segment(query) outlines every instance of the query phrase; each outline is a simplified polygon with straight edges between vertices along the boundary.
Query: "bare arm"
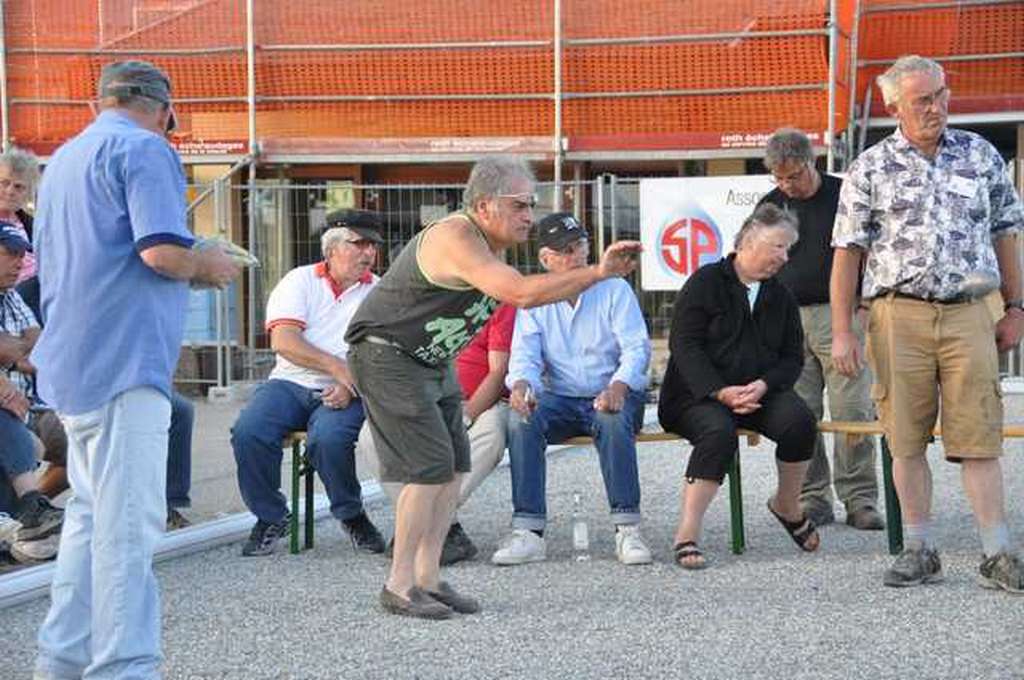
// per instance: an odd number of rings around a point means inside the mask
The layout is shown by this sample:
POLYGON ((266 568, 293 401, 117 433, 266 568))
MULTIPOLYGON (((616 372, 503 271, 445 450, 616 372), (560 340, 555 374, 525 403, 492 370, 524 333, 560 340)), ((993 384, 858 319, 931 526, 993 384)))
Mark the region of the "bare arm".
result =
POLYGON ((228 255, 218 248, 210 248, 198 251, 173 244, 158 244, 141 251, 140 256, 145 264, 158 273, 172 279, 191 281, 223 288, 240 273, 240 268, 228 255))
POLYGON ((32 347, 24 335, 18 336, 5 333, 0 333, 0 364, 5 365, 13 365, 28 355, 32 347))
POLYGON ((342 383, 341 377, 351 383, 351 378, 345 361, 316 347, 305 339, 299 327, 290 325, 278 325, 271 330, 271 348, 296 365, 329 374, 338 382, 342 383))
POLYGON ((997 238, 994 242, 994 247, 997 258, 1001 281, 1000 290, 1005 302, 1022 300, 1021 273, 1018 257, 1018 246, 1019 242, 1016 234, 997 238))
POLYGON ((446 224, 439 224, 421 246, 420 264, 432 278, 452 282, 458 280, 469 284, 494 298, 521 308, 533 307, 573 297, 600 280, 616 276, 624 276, 635 268, 635 255, 640 249, 640 244, 633 241, 620 241, 609 247, 599 264, 559 273, 548 273, 525 276, 498 259, 476 233, 475 228, 461 221, 453 221, 446 224))
POLYGON ((830 293, 832 324, 832 357, 838 371, 844 375, 851 376, 859 372, 862 365, 862 350, 853 329, 853 318, 857 297, 857 285, 863 251, 855 247, 849 248, 835 248, 830 283, 830 293))
POLYGON ((295 365, 329 374, 335 382, 344 389, 336 390, 329 388, 324 391, 324 402, 329 405, 344 408, 356 393, 353 380, 345 361, 314 346, 305 339, 300 328, 290 325, 279 325, 271 329, 271 348, 295 365))
MULTIPOLYGON (((997 238, 994 243, 1001 279, 1001 292, 1004 301, 1009 302, 1013 301, 1018 302, 1022 299, 1020 267, 1018 257, 1018 240, 1016 235, 997 238)), ((996 340, 999 351, 1006 351, 1019 344, 1024 327, 1024 311, 1014 306, 1009 308, 996 325, 996 340)))
POLYGON ((509 352, 490 350, 488 354, 489 369, 487 374, 470 397, 465 403, 463 407, 464 412, 471 420, 475 420, 482 413, 493 406, 503 394, 505 377, 508 371, 509 357, 509 352))

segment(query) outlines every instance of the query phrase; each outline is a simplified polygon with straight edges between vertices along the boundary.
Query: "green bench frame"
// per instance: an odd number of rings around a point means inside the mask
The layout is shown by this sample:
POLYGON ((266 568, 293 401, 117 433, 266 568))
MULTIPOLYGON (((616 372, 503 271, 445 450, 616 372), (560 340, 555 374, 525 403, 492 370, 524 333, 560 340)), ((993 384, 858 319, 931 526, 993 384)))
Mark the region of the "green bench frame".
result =
MULTIPOLYGON (((845 421, 820 421, 817 426, 820 432, 846 437, 850 445, 860 437, 880 435, 888 546, 890 554, 898 554, 903 550, 902 513, 893 482, 891 454, 880 424, 876 421, 861 422, 845 421)), ((300 480, 304 478, 304 538, 301 549, 311 549, 314 544, 314 514, 313 503, 314 469, 305 451, 306 432, 293 432, 284 439, 283 447, 292 451, 292 465, 290 533, 290 553, 300 553, 299 534, 299 498, 300 480)), ((740 456, 736 455, 727 474, 729 494, 731 549, 734 554, 742 554, 747 549, 744 524, 740 456)), ((662 432, 640 432, 635 440, 640 443, 682 440, 677 434, 662 432)), ((1024 424, 1005 424, 1004 437, 1024 437, 1024 424)), ((593 446, 593 437, 581 436, 569 439, 559 444, 574 446, 593 446)), ((740 428, 737 435, 746 437, 750 446, 757 446, 760 442, 761 434, 740 428)), ((934 436, 941 436, 941 428, 935 428, 934 436)))

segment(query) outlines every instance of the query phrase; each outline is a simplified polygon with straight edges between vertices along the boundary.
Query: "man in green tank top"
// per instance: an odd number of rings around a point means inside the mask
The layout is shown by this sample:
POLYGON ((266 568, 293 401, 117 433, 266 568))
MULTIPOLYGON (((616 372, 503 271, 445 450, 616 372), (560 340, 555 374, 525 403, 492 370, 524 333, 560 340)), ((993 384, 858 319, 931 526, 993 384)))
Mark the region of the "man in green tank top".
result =
POLYGON ((425 228, 403 250, 352 319, 345 339, 350 343, 349 365, 362 399, 380 461, 381 481, 404 484, 396 502, 394 559, 379 600, 387 612, 436 620, 479 610, 479 603, 440 580, 439 557, 458 497, 462 475, 469 471, 469 445, 463 421, 461 393, 450 362, 502 301, 524 309, 572 297, 602 279, 627 275, 635 268, 639 242, 622 241, 609 246, 598 264, 565 272, 525 276, 504 262, 504 250, 528 240, 536 206, 534 174, 523 160, 506 155, 482 158, 472 169, 463 198, 464 209, 425 228))

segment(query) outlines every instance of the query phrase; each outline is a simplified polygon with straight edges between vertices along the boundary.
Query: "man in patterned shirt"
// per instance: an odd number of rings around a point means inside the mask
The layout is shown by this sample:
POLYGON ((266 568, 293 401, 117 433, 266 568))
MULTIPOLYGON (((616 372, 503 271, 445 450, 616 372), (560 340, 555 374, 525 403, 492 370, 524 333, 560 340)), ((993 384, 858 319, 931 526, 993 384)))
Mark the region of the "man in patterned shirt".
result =
POLYGON ((32 394, 31 371, 26 357, 41 332, 31 311, 14 288, 25 254, 32 249, 20 231, 13 224, 0 222, 0 443, 0 511, 14 515, 21 522, 13 544, 9 548, 19 562, 50 558, 56 553, 56 545, 52 537, 60 532, 64 513, 51 505, 45 495, 40 492, 35 474, 36 462, 35 446, 27 421, 31 404, 27 394, 32 394))
POLYGON ((1024 213, 997 151, 979 135, 946 127, 950 93, 940 64, 918 56, 905 56, 877 79, 888 110, 900 122, 897 131, 861 155, 851 166, 843 185, 833 236, 835 251, 832 274, 833 358, 840 371, 850 376, 860 368, 862 354, 852 330, 858 273, 864 260, 862 299, 870 314, 868 348, 876 383, 872 391, 893 457, 894 479, 903 514, 906 548, 883 577, 886 586, 909 586, 940 580, 943 572, 930 530, 932 479, 925 453, 940 408, 946 458, 962 464, 962 482, 979 527, 984 556, 980 568, 980 582, 987 587, 1024 593, 1024 569, 1012 549, 1005 519, 1002 471, 1002 418, 997 353, 1017 345, 1024 327, 1017 235, 1024 223, 1024 213), (1002 310, 989 304, 998 285, 1006 302, 1002 310))

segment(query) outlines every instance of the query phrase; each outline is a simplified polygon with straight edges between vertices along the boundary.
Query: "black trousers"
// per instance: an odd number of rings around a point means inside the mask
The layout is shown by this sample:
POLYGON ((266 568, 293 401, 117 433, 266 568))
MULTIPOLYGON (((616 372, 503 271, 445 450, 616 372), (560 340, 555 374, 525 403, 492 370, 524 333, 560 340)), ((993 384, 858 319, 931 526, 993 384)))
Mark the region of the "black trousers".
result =
POLYGON ((809 460, 813 454, 817 432, 816 419, 801 398, 792 390, 766 394, 762 401, 762 408, 748 415, 735 414, 719 401, 708 398, 682 410, 667 429, 689 440, 694 448, 689 460, 686 472, 686 478, 706 479, 721 483, 738 451, 737 429, 741 428, 759 432, 776 443, 775 457, 782 462, 799 462, 809 460))

